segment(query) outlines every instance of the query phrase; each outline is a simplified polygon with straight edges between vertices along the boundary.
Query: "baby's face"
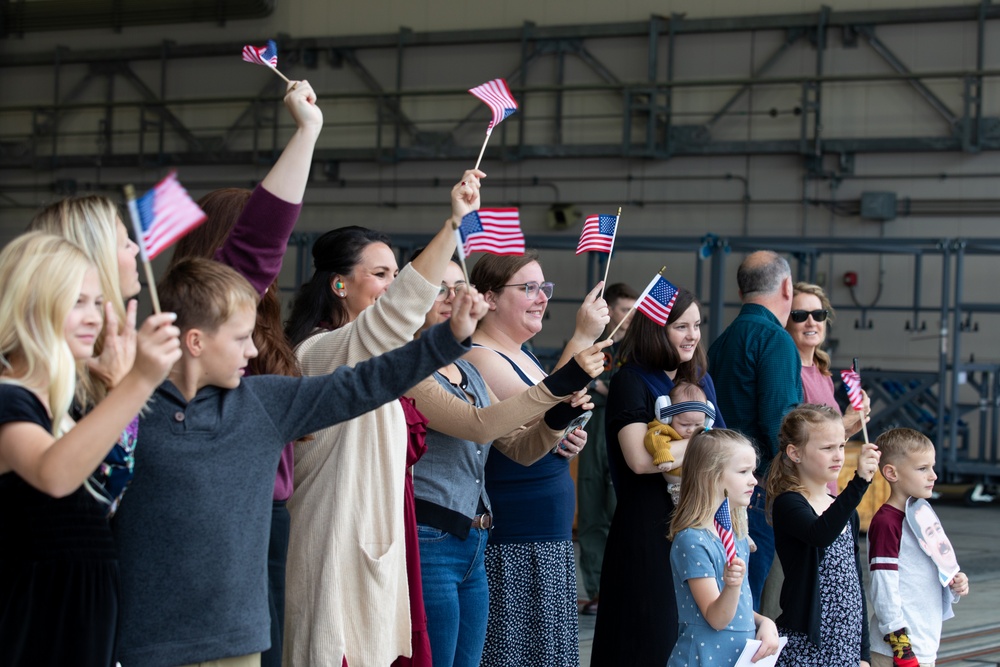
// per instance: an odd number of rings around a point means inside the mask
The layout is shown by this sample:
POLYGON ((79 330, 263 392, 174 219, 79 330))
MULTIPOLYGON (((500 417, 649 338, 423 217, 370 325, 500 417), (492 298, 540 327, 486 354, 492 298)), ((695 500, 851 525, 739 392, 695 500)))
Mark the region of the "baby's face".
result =
POLYGON ((706 416, 703 412, 690 412, 680 413, 672 418, 671 425, 682 439, 687 439, 693 436, 698 429, 704 427, 706 416))

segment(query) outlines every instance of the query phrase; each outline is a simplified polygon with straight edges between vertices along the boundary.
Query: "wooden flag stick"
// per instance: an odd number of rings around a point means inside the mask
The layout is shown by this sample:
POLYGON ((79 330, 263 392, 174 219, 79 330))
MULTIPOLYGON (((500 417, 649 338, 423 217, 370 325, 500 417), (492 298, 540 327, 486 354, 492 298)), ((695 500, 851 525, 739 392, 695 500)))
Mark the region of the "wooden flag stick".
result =
MULTIPOLYGON (((870 443, 866 425, 867 415, 864 414, 864 411, 862 407, 861 414, 861 418, 862 430, 865 444, 870 443)), ((860 376, 858 369, 858 359, 853 357, 852 370, 860 376)), ((859 391, 861 390, 859 385, 859 391)))
MULTIPOLYGON (((613 338, 614 334, 619 330, 622 325, 636 308, 636 304, 633 304, 629 311, 612 331, 605 340, 609 340, 613 338)), ((638 303, 638 299, 637 301, 634 303, 638 303)))
POLYGON ((148 258, 143 238, 142 229, 136 202, 135 190, 133 186, 129 184, 124 187, 125 196, 127 201, 127 205, 132 222, 137 244, 139 247, 141 261, 143 265, 149 289, 150 297, 155 314, 160 314, 161 310, 155 280, 150 262, 148 258))
POLYGON ((599 297, 603 298, 604 292, 607 286, 607 281, 610 265, 611 258, 613 251, 614 242, 617 236, 618 226, 622 210, 620 206, 616 218, 614 236, 613 234, 612 244, 609 250, 603 282, 602 288, 599 297))
POLYGON ((275 67, 271 67, 272 70, 281 78, 286 82, 286 84, 291 82, 289 78, 287 77, 275 67))
POLYGON ((474 168, 475 170, 479 169, 486 147, 492 133, 492 128, 488 128, 486 135, 474 168))
POLYGON ((464 245, 459 227, 455 225, 453 229, 456 240, 456 250, 465 279, 467 285, 471 286, 472 284, 469 278, 469 274, 467 268, 465 258, 464 245))

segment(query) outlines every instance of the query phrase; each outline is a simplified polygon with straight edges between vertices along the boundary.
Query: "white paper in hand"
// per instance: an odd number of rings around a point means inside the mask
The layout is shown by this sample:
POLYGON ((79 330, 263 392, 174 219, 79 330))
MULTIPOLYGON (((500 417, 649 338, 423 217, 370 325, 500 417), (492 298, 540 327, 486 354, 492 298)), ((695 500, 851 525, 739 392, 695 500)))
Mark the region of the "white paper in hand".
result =
POLYGON ((779 637, 779 643, 777 652, 771 656, 763 658, 754 664, 751 660, 763 642, 759 640, 751 639, 746 639, 746 645, 737 662, 735 667, 775 667, 777 659, 788 640, 787 637, 779 637))

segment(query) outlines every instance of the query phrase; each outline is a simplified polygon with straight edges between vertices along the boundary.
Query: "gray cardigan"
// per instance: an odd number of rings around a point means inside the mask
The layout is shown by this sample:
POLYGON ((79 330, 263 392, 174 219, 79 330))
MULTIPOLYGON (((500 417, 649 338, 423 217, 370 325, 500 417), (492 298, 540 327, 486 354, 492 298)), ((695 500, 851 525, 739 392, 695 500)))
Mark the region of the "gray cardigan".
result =
POLYGON ((113 529, 119 546, 122 580, 120 650, 121 663, 155 667, 194 663, 261 652, 270 646, 270 622, 267 598, 267 551, 275 470, 283 445, 307 434, 360 415, 400 396, 418 381, 467 352, 470 347, 455 341, 447 324, 442 324, 401 348, 326 376, 295 378, 275 376, 246 377, 236 389, 205 387, 188 403, 169 380, 158 388, 140 425, 143 435, 128 499, 115 518, 113 529))

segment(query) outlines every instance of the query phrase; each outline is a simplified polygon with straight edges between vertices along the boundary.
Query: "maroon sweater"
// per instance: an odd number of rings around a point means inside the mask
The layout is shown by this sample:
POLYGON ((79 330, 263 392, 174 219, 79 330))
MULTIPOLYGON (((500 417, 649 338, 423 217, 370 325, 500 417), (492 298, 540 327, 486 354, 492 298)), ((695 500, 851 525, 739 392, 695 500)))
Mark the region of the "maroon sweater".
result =
MULTIPOLYGON (((298 218, 302 205, 285 202, 259 185, 252 194, 225 243, 215 254, 215 259, 233 268, 246 278, 259 294, 263 294, 280 273, 289 238, 298 218)), ((273 495, 273 500, 286 500, 291 496, 293 488, 293 448, 290 442, 281 453, 273 495)))

